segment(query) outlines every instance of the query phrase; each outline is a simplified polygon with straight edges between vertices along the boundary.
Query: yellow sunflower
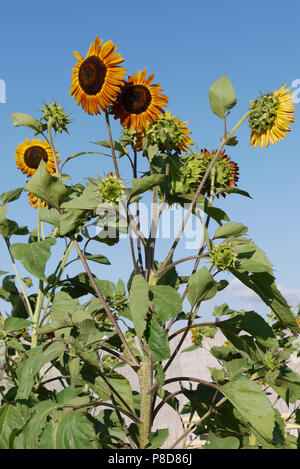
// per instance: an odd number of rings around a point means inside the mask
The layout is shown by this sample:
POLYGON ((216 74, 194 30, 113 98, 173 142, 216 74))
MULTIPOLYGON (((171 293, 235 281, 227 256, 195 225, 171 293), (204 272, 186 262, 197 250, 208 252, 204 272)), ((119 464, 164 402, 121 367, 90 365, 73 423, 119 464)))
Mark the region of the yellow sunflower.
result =
POLYGON ((124 60, 119 53, 115 53, 118 47, 111 41, 104 43, 97 35, 95 40, 91 45, 85 59, 78 53, 74 51, 74 55, 78 61, 72 71, 72 80, 70 94, 75 97, 78 105, 81 105, 85 112, 91 115, 100 113, 99 107, 104 111, 113 103, 118 92, 122 84, 126 69, 119 66, 124 60))
POLYGON ((166 112, 166 117, 173 120, 178 128, 179 132, 179 139, 178 143, 176 147, 176 150, 178 153, 187 151, 189 146, 193 146, 193 142, 189 136, 191 132, 187 127, 188 122, 183 122, 179 120, 179 118, 170 114, 170 110, 166 112))
MULTIPOLYGON (((46 170, 52 175, 55 171, 55 163, 53 154, 50 145, 46 141, 42 141, 42 142, 38 139, 33 139, 30 141, 27 137, 24 142, 18 145, 15 155, 17 167, 25 174, 28 176, 32 176, 36 171, 42 159, 46 162, 46 170)), ((57 155, 58 161, 60 161, 58 153, 57 155)))
POLYGON ((250 102, 251 106, 250 110, 249 123, 251 129, 250 146, 253 145, 255 149, 260 143, 260 148, 268 147, 270 143, 274 144, 281 140, 285 139, 286 135, 290 130, 289 124, 293 123, 295 119, 293 115, 295 111, 294 104, 294 97, 290 87, 286 89, 284 84, 280 89, 268 94, 262 95, 254 101, 250 102))
POLYGON ((111 110, 111 114, 113 114, 115 119, 120 119, 121 125, 129 129, 132 127, 137 131, 144 131, 147 127, 149 123, 151 124, 163 114, 163 107, 166 107, 168 101, 168 97, 162 93, 162 88, 160 88, 160 84, 151 84, 155 74, 150 75, 146 80, 146 69, 143 70, 129 76, 127 81, 124 81, 123 85, 111 110))
MULTIPOLYGON (((29 193, 27 194, 28 198, 28 202, 32 207, 37 208, 38 208, 39 202, 38 204, 39 200, 34 194, 31 193, 29 193)), ((43 208, 48 206, 47 202, 46 202, 42 200, 40 202, 40 207, 43 208)))

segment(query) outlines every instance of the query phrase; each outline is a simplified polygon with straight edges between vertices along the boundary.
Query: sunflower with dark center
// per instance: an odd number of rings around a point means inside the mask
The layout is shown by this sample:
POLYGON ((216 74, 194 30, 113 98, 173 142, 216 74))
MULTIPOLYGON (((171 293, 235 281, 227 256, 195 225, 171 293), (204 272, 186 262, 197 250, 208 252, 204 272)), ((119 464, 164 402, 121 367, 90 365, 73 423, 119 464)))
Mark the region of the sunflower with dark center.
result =
POLYGON ((275 144, 280 140, 285 138, 290 129, 289 125, 295 121, 293 114, 295 112, 294 103, 294 97, 290 88, 285 89, 284 84, 280 89, 268 94, 262 95, 254 101, 251 101, 250 115, 248 121, 251 129, 250 146, 253 145, 255 149, 259 144, 261 149, 265 146, 268 147, 270 143, 275 144))
MULTIPOLYGON (((37 209, 39 205, 39 201, 38 197, 31 193, 29 193, 27 194, 28 198, 28 202, 32 207, 37 209)), ((40 207, 43 208, 48 206, 47 202, 40 200, 40 207)))
MULTIPOLYGON (((46 141, 42 141, 42 142, 38 139, 34 139, 31 141, 27 138, 23 143, 18 145, 15 155, 17 167, 25 174, 28 176, 32 176, 38 168, 42 159, 46 162, 46 170, 52 175, 55 171, 55 163, 53 154, 50 145, 46 141)), ((57 154, 58 162, 60 161, 59 156, 57 154)))
POLYGON ((109 41, 105 43, 96 36, 95 40, 91 45, 85 59, 79 53, 73 52, 78 61, 72 71, 72 81, 70 94, 75 97, 78 105, 81 105, 85 112, 91 115, 100 113, 100 108, 104 111, 113 104, 122 84, 126 68, 119 66, 124 60, 119 53, 116 53, 118 46, 109 41))
MULTIPOLYGON (((210 173, 201 192, 203 195, 210 194, 212 183, 213 185, 215 194, 218 198, 220 194, 224 197, 226 196, 226 189, 232 187, 236 187, 239 177, 239 169, 238 164, 234 162, 225 154, 225 150, 223 150, 217 159, 214 166, 214 177, 212 170, 210 173)), ((192 192, 196 191, 210 164, 216 153, 216 150, 209 151, 205 149, 201 149, 201 154, 193 153, 189 154, 185 159, 183 167, 184 189, 187 192, 192 192)))
POLYGON ((141 73, 140 69, 135 76, 135 73, 128 77, 128 80, 124 82, 115 102, 110 110, 115 119, 120 119, 121 125, 129 129, 132 127, 137 131, 144 131, 149 124, 153 124, 155 120, 159 118, 163 112, 163 107, 166 107, 168 101, 168 97, 162 93, 162 89, 159 84, 151 84, 155 74, 150 75, 146 80, 146 68, 141 73))

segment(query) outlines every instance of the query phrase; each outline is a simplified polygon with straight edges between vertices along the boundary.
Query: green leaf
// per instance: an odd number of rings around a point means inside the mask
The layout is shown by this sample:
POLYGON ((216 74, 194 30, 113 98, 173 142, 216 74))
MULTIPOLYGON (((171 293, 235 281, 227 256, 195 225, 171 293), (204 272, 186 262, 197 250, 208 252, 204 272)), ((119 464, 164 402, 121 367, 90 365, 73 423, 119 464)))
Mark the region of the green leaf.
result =
MULTIPOLYGON (((119 151, 119 157, 121 157, 128 153, 128 150, 120 143, 116 141, 114 141, 113 144, 115 150, 119 151)), ((91 142, 94 144, 102 146, 105 148, 111 148, 110 142, 108 141, 101 141, 97 142, 91 142)))
POLYGON ((278 289, 274 281, 274 277, 267 272, 249 274, 240 272, 236 269, 230 269, 231 273, 241 281, 245 285, 254 291, 264 302, 268 306, 269 306, 285 327, 289 328, 294 334, 299 334, 299 328, 296 320, 287 302, 278 289))
POLYGON ((68 317, 78 308, 76 301, 69 295, 62 291, 56 293, 54 298, 50 313, 52 321, 58 321, 70 318, 68 317))
POLYGON ((37 120, 29 115, 25 113, 15 112, 17 113, 10 114, 11 117, 13 121, 13 126, 17 127, 20 126, 24 126, 31 129, 32 130, 34 130, 36 135, 42 132, 43 130, 43 124, 41 123, 37 120))
POLYGON ((275 418, 273 409, 270 401, 259 385, 246 376, 239 376, 239 377, 220 387, 220 391, 226 396, 239 413, 245 422, 265 438, 272 440, 274 427, 275 427, 275 418))
POLYGON ((99 205, 103 202, 99 194, 99 191, 96 183, 90 182, 85 188, 79 198, 75 193, 71 198, 71 199, 61 204, 61 208, 81 210, 92 210, 97 209, 99 205))
POLYGON ((260 315, 253 311, 247 311, 245 312, 239 312, 234 316, 227 320, 216 322, 218 328, 219 326, 224 333, 226 329, 231 332, 236 331, 237 335, 240 331, 244 331, 252 335, 259 342, 266 347, 278 347, 278 342, 272 328, 268 324, 260 315))
POLYGON ((215 190, 216 194, 221 193, 238 194, 252 199, 251 195, 246 191, 239 189, 235 187, 227 187, 225 188, 218 188, 215 190))
POLYGON ((167 429, 158 429, 160 430, 156 430, 153 434, 152 432, 149 437, 149 442, 146 448, 147 449, 156 449, 160 448, 167 438, 168 438, 169 434, 169 430, 167 429))
POLYGON ((160 184, 164 181, 166 175, 162 174, 152 174, 154 175, 146 176, 141 178, 137 178, 132 180, 132 191, 130 197, 130 198, 139 194, 141 194, 154 187, 160 184))
POLYGON ((23 191, 23 186, 22 188, 18 188, 1 194, 0 198, 4 204, 17 200, 21 195, 23 191))
POLYGON ((64 209, 64 213, 60 216, 59 223, 59 232, 61 236, 64 236, 80 227, 86 223, 89 214, 85 210, 71 209, 64 209))
POLYGON ((35 173, 24 186, 24 190, 34 194, 37 197, 46 202, 58 210, 62 201, 71 193, 72 189, 66 186, 56 177, 49 174, 46 170, 46 162, 42 159, 37 170, 35 173))
POLYGON ((15 406, 5 404, 0 407, 0 449, 10 449, 10 436, 14 429, 18 429, 23 427, 24 423, 24 419, 21 413, 15 406))
POLYGON ((111 265, 111 264, 107 257, 104 256, 100 254, 95 254, 85 253, 85 258, 88 260, 98 263, 107 265, 111 265))
POLYGON ((65 345, 60 342, 53 342, 50 346, 43 350, 43 345, 37 347, 27 352, 27 358, 22 365, 20 372, 18 389, 16 399, 27 399, 29 396, 34 383, 34 377, 38 372, 42 366, 54 359, 58 357, 65 349, 65 345))
POLYGON ((47 281, 44 272, 45 266, 50 256, 50 249, 57 241, 53 238, 48 238, 48 239, 38 242, 29 243, 31 244, 18 243, 11 245, 11 252, 14 258, 19 260, 22 263, 26 270, 39 279, 47 281))
POLYGON ((150 286, 150 291, 152 294, 152 301, 156 312, 163 323, 180 313, 182 306, 181 297, 175 289, 170 286, 163 285, 150 286))
POLYGON ((94 432, 93 424, 86 416, 79 412, 69 411, 71 412, 64 413, 55 423, 52 419, 50 426, 47 426, 41 437, 40 448, 43 449, 94 449, 92 441, 96 439, 95 430, 94 432))
POLYGON ((40 218, 43 222, 51 224, 58 227, 60 226, 60 215, 58 211, 56 209, 47 207, 41 207, 40 210, 40 218))
POLYGON ((8 238, 13 235, 25 235, 29 233, 27 227, 19 227, 19 225, 14 221, 9 219, 5 219, 0 222, 0 233, 4 238, 8 238))
POLYGON ((30 326, 32 323, 31 321, 23 319, 23 318, 14 317, 10 316, 4 322, 4 330, 8 333, 18 331, 25 328, 30 326))
POLYGON ((147 281, 143 277, 143 276, 139 274, 134 276, 132 281, 130 293, 129 304, 131 315, 135 328, 136 332, 139 337, 142 337, 144 332, 146 328, 146 319, 149 307, 149 289, 147 281))
POLYGON ((153 359, 156 361, 163 361, 170 358, 170 354, 169 343, 167 334, 165 330, 158 322, 154 316, 152 316, 147 326, 146 334, 148 343, 152 353, 153 359))
POLYGON ((233 222, 229 222, 219 227, 215 232, 214 239, 223 238, 227 238, 231 236, 241 236, 247 233, 248 229, 248 228, 240 223, 233 222))
POLYGON ((204 449, 218 449, 222 450, 231 449, 231 450, 235 449, 239 449, 240 445, 239 439, 235 437, 221 437, 211 432, 209 432, 204 449))
POLYGON ((29 420, 23 428, 24 440, 25 445, 26 449, 39 449, 39 437, 46 425, 49 414, 58 407, 57 403, 50 400, 46 400, 38 403, 32 410, 32 414, 29 420))
POLYGON ((190 277, 188 283, 189 287, 187 297, 192 307, 202 301, 208 300, 214 297, 218 290, 218 286, 214 279, 206 267, 202 267, 201 269, 190 277))
POLYGON ((230 110, 236 103, 237 101, 233 85, 227 76, 224 74, 212 84, 209 91, 209 100, 210 106, 214 114, 218 116, 223 119, 225 118, 225 112, 230 110))

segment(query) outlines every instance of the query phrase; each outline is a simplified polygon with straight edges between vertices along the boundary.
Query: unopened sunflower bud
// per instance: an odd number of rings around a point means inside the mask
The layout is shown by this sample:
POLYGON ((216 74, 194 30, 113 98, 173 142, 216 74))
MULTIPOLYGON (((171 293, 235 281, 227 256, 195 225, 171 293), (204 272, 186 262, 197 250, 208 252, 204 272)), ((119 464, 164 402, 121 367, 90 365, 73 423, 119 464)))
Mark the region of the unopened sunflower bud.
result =
POLYGON ((72 122, 69 118, 70 114, 66 114, 63 109, 61 105, 58 106, 54 101, 50 104, 45 103, 45 107, 40 111, 43 113, 42 120, 48 123, 51 122, 51 125, 55 132, 63 133, 63 131, 68 132, 68 125, 72 122))
POLYGON ((101 196, 105 202, 117 202, 125 192, 125 185, 122 179, 118 178, 117 176, 112 173, 108 173, 104 179, 98 179, 99 183, 99 192, 101 196))
POLYGON ((230 242, 226 241, 218 245, 214 245, 210 253, 210 261, 213 266, 218 270, 226 270, 230 268, 235 266, 237 259, 237 254, 234 250, 230 242))

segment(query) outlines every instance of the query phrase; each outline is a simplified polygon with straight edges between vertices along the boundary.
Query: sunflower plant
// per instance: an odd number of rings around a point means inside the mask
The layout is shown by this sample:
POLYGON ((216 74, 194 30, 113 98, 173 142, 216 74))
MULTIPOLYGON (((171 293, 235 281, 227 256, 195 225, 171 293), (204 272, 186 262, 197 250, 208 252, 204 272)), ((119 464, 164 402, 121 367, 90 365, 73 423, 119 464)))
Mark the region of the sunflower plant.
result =
POLYGON ((85 57, 75 51, 76 63, 72 71, 70 94, 92 119, 103 113, 109 140, 96 143, 111 151, 113 172, 94 178, 88 172, 88 152, 81 152, 63 159, 54 142, 56 133, 69 132, 70 115, 54 102, 44 105, 39 119, 18 111, 11 116, 15 127, 22 126, 28 129, 28 139, 15 145, 16 168, 24 173, 24 186, 2 194, 0 208, 0 233, 3 247, 9 251, 12 272, 1 271, 0 298, 11 307, 0 315, 0 369, 1 373, 0 448, 53 449, 124 449, 189 448, 189 435, 204 437, 204 449, 295 449, 300 446, 297 438, 285 432, 285 422, 276 407, 277 400, 283 400, 291 410, 290 417, 300 418, 293 405, 300 399, 300 376, 289 367, 289 356, 299 354, 299 319, 277 288, 273 267, 262 250, 247 235, 248 227, 232 220, 217 204, 221 194, 229 205, 232 194, 249 197, 249 193, 238 188, 239 166, 229 155, 231 146, 239 144, 235 133, 248 120, 251 145, 263 147, 285 138, 293 121, 294 106, 290 90, 284 87, 251 100, 249 108, 229 132, 230 112, 237 102, 234 87, 225 74, 210 86, 209 101, 212 111, 220 120, 223 134, 218 147, 212 151, 194 149, 188 122, 172 115, 163 88, 145 68, 125 77, 124 60, 112 41, 105 42, 97 36, 85 57), (200 321, 203 302, 214 298, 229 285, 228 275, 233 276, 257 294, 272 312, 266 320, 256 311, 234 311, 226 304, 216 306, 209 322, 200 321), (209 351, 216 363, 207 381, 195 376, 175 376, 169 372, 183 350, 196 356, 217 333, 224 337, 223 345, 210 347, 209 351), (164 212, 172 205, 185 207, 185 216, 174 239, 162 257, 158 256, 158 227, 164 212), (105 266, 110 264, 109 252, 117 248, 121 234, 128 238, 128 251, 123 251, 118 262, 131 266, 131 276, 114 281, 105 280, 105 266), (201 221, 203 234, 196 255, 177 256, 179 243, 192 216, 201 221), (7 217, 14 203, 22 201, 23 193, 27 194, 36 228, 32 231, 7 217), (189 423, 181 428, 173 441, 169 436, 170 422, 157 424, 162 407, 168 407, 173 417, 182 421, 187 415, 189 423), (84 159, 85 183, 73 181, 65 171, 74 158, 84 159), (150 207, 152 228, 146 232, 141 221, 140 211, 142 201, 150 207), (110 117, 120 121, 120 140, 113 140, 110 117), (119 172, 119 158, 126 156, 131 179, 119 172), (192 261, 190 275, 182 275, 181 266, 192 261), (193 345, 182 350, 188 337, 193 345), (72 270, 75 263, 81 269, 72 270), (101 273, 96 275, 96 265, 101 273))

